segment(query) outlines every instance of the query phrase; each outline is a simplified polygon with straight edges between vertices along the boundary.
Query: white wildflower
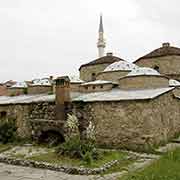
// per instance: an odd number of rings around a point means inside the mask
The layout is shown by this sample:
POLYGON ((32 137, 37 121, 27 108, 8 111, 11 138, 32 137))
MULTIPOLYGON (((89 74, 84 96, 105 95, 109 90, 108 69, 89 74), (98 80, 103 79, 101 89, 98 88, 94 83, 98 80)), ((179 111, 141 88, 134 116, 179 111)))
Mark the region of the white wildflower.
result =
POLYGON ((90 120, 89 125, 86 130, 87 139, 94 140, 95 140, 95 127, 91 121, 90 120))

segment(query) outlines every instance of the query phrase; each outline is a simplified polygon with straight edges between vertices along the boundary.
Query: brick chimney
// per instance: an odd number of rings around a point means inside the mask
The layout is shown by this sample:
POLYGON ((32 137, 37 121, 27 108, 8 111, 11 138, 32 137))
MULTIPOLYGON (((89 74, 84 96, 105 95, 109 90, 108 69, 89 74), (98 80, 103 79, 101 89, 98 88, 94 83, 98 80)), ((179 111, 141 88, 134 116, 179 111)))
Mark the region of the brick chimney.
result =
POLYGON ((70 94, 70 80, 68 76, 62 76, 64 77, 59 77, 55 80, 56 84, 56 88, 55 92, 56 96, 56 111, 55 109, 56 116, 56 120, 58 120, 62 121, 66 120, 67 116, 67 110, 69 106, 71 101, 70 94))

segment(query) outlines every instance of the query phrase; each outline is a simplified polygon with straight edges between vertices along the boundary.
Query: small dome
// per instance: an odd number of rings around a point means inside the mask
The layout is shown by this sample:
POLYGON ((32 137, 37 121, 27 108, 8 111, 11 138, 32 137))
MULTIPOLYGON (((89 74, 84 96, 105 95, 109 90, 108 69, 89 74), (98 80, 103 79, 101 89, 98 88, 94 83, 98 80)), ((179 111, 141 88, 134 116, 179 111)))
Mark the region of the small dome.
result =
POLYGON ((113 71, 130 71, 138 68, 138 66, 132 63, 125 61, 118 61, 120 62, 116 62, 108 66, 104 71, 104 72, 113 71))
POLYGON ((83 83, 85 81, 81 80, 78 76, 69 76, 71 84, 72 83, 83 83))
POLYGON ((172 79, 170 79, 169 82, 169 86, 175 87, 180 86, 180 82, 176 80, 172 79))
POLYGON ((10 87, 13 88, 27 88, 27 86, 26 82, 18 82, 12 86, 10 87))
POLYGON ((127 76, 133 76, 148 75, 160 75, 160 73, 155 70, 151 68, 145 67, 141 68, 137 68, 132 70, 127 76))
POLYGON ((50 86, 51 84, 50 80, 48 78, 45 78, 41 79, 34 79, 32 82, 32 86, 40 86, 38 85, 50 86))

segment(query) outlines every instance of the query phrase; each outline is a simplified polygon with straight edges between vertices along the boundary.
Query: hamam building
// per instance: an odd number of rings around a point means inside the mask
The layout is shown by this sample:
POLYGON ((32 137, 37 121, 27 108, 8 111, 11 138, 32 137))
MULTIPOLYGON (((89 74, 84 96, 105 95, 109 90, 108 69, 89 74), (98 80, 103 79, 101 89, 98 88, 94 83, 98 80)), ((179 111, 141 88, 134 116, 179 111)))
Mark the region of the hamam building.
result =
POLYGON ((83 80, 78 80, 78 85, 76 84, 76 90, 72 90, 69 77, 61 77, 56 79, 55 94, 50 95, 46 94, 37 94, 14 96, 0 96, 0 116, 1 120, 5 120, 11 118, 15 119, 18 129, 19 135, 23 137, 46 138, 53 134, 59 137, 62 142, 65 136, 64 124, 66 123, 68 113, 76 115, 79 121, 81 132, 85 131, 88 126, 89 122, 93 123, 95 127, 96 142, 101 146, 112 148, 123 148, 137 150, 147 150, 152 146, 167 142, 180 132, 180 92, 179 90, 180 84, 177 80, 173 79, 174 75, 178 75, 178 68, 180 65, 178 50, 173 53, 167 53, 168 49, 174 49, 168 44, 164 44, 160 51, 161 56, 146 56, 137 60, 134 64, 128 62, 121 58, 113 56, 110 52, 104 56, 104 51, 105 45, 103 32, 102 16, 100 22, 98 46, 99 58, 83 65, 80 68, 80 78, 83 80), (162 50, 164 48, 167 50, 162 50))

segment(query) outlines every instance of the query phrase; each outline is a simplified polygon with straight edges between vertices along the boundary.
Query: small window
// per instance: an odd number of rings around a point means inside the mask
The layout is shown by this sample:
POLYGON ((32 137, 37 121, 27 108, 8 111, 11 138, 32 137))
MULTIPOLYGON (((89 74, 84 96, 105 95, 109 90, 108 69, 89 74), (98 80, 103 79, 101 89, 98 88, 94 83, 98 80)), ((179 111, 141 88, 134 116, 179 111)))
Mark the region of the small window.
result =
POLYGON ((103 89, 103 85, 101 85, 100 88, 103 89))
POLYGON ((88 90, 88 86, 85 86, 85 89, 88 90))
POLYGON ((6 118, 7 114, 7 112, 3 111, 1 112, 0 113, 0 118, 2 119, 6 118))
POLYGON ((159 66, 155 65, 154 67, 154 71, 155 70, 159 72, 159 66))
POLYGON ((96 89, 95 85, 94 87, 93 85, 93 89, 96 89))
POLYGON ((96 74, 94 73, 92 73, 92 78, 91 76, 92 81, 95 81, 96 79, 96 74))

